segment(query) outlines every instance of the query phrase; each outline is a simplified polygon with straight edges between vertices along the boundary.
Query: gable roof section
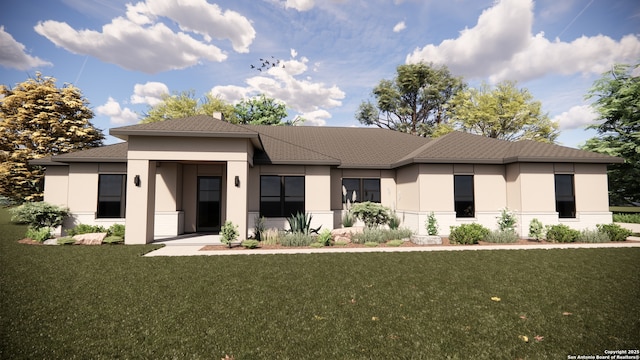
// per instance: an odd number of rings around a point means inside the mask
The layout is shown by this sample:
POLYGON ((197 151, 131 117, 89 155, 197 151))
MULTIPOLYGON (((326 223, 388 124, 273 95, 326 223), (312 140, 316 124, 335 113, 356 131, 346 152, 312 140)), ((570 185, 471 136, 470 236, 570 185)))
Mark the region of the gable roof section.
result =
POLYGON ((65 165, 65 163, 74 162, 127 162, 127 157, 128 143, 124 142, 115 144, 106 145, 74 152, 45 157, 41 159, 32 160, 28 163, 35 165, 65 165))

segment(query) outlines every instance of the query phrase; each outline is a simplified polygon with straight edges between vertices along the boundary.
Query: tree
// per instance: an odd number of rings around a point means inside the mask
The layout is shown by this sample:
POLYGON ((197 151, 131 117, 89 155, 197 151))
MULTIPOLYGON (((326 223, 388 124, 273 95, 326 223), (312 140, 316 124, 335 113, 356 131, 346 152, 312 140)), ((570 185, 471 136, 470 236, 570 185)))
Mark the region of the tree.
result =
POLYGON ((547 115, 541 112, 541 103, 535 100, 527 89, 518 89, 515 82, 506 81, 497 84, 493 89, 484 82, 479 89, 471 88, 457 93, 450 102, 450 112, 454 126, 468 132, 474 133, 493 138, 514 141, 522 139, 526 139, 549 143, 553 143, 559 134, 557 123, 552 122, 547 115))
POLYGON ((210 94, 205 95, 201 102, 194 97, 194 90, 177 93, 173 93, 172 95, 166 94, 162 97, 162 102, 156 105, 150 107, 142 122, 147 123, 204 114, 211 115, 215 112, 221 112, 226 120, 233 123, 237 122, 237 118, 234 107, 221 99, 210 94))
POLYGON ((18 202, 42 200, 42 190, 40 186, 43 179, 43 168, 29 165, 28 161, 51 155, 55 155, 98 146, 102 144, 104 136, 100 130, 95 128, 90 121, 94 116, 80 90, 72 85, 66 84, 61 88, 56 87, 56 79, 51 77, 43 77, 41 73, 36 73, 36 76, 16 85, 13 89, 0 84, 0 194, 18 202))
POLYGON ((589 139, 582 147, 583 149, 620 157, 624 159, 624 163, 610 165, 608 173, 611 204, 626 205, 630 202, 640 202, 640 77, 632 75, 633 69, 637 69, 640 64, 633 66, 627 65, 615 65, 611 71, 606 73, 599 79, 595 81, 586 98, 595 100, 592 106, 599 115, 599 119, 605 121, 589 127, 597 130, 599 136, 589 139))
POLYGON ((375 105, 370 101, 361 103, 355 117, 364 125, 375 125, 379 127, 428 137, 439 125, 446 124, 448 118, 447 103, 457 92, 465 88, 461 78, 452 76, 446 66, 437 67, 423 63, 401 65, 396 68, 397 76, 392 80, 383 79, 373 90, 375 105))
POLYGON ((242 100, 237 104, 235 106, 235 112, 238 118, 238 122, 242 124, 265 125, 278 125, 282 124, 282 120, 287 116, 286 105, 278 102, 275 99, 267 97, 263 94, 257 97, 242 100))

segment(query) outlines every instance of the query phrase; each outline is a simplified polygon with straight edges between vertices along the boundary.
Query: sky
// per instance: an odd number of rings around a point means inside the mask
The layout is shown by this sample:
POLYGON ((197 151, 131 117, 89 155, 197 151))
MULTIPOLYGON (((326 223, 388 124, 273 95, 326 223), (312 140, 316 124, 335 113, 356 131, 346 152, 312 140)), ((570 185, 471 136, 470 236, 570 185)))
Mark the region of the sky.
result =
POLYGON ((640 0, 288 0, 21 0, 4 3, 0 16, 0 84, 13 87, 40 72, 57 79, 57 85, 72 84, 81 90, 95 114, 92 123, 107 135, 105 143, 113 143, 119 140, 108 135, 109 128, 138 123, 148 109, 159 102, 163 94, 190 91, 199 99, 210 93, 232 103, 263 93, 288 105, 289 120, 301 115, 309 126, 362 126, 354 116, 361 102, 373 99, 371 92, 381 79, 393 79, 399 64, 422 62, 448 66, 453 75, 460 76, 472 87, 508 80, 517 81, 518 87, 528 89, 542 104, 542 110, 560 125, 559 144, 576 148, 597 133, 584 128, 598 120, 585 97, 594 82, 615 63, 640 63, 640 0))

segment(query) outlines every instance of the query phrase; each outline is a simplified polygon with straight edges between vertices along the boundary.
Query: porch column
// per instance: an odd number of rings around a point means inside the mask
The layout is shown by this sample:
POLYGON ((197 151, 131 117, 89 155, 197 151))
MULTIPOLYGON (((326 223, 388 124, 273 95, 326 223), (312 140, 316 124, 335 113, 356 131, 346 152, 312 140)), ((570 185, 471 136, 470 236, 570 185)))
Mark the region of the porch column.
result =
POLYGON ((248 198, 248 161, 228 161, 226 175, 226 220, 231 221, 238 226, 239 234, 239 240, 244 240, 247 236, 248 198))
POLYGON ((154 238, 155 193, 156 171, 156 162, 147 160, 128 160, 127 167, 127 181, 125 233, 125 244, 144 244, 152 242, 154 238))

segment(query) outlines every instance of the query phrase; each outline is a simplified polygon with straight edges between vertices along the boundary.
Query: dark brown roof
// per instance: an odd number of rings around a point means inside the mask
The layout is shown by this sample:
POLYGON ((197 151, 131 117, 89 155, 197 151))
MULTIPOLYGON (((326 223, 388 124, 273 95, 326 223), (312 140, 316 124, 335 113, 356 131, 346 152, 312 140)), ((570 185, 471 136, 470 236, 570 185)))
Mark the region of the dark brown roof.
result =
POLYGON ((257 138, 257 133, 238 125, 232 124, 228 122, 219 120, 207 115, 196 115, 194 116, 177 119, 172 119, 158 122, 138 124, 110 129, 110 134, 125 140, 131 135, 156 136, 177 136, 200 137, 228 137, 251 138, 257 138))
POLYGON ((46 157, 41 159, 30 161, 30 164, 37 165, 63 165, 70 162, 127 162, 127 157, 128 143, 123 142, 121 143, 107 145, 69 153, 46 157))

